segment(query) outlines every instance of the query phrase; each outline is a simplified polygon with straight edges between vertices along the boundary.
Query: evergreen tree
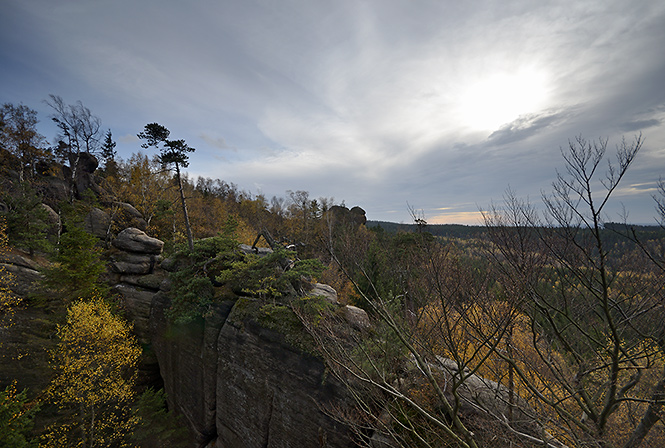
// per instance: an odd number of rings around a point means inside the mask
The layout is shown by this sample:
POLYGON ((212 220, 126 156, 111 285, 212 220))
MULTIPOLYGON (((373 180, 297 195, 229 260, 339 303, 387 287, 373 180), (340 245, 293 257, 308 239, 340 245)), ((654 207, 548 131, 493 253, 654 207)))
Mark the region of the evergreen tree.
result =
POLYGON ((38 410, 38 406, 32 406, 28 403, 26 391, 17 392, 15 384, 11 384, 3 390, 0 390, 0 448, 32 448, 37 446, 36 441, 31 440, 31 433, 34 415, 38 410))
POLYGON ((117 152, 115 149, 116 145, 116 141, 113 141, 112 134, 110 128, 106 133, 104 142, 101 149, 101 154, 107 162, 110 160, 115 159, 117 152))
POLYGON ((180 169, 189 166, 189 157, 187 153, 196 151, 195 149, 188 146, 184 140, 168 140, 170 133, 168 129, 157 123, 150 123, 145 126, 143 131, 137 135, 139 138, 148 141, 141 146, 145 148, 152 146, 160 149, 159 160, 163 167, 173 166, 179 190, 187 234, 189 249, 194 250, 193 239, 183 188, 180 169))
POLYGON ((101 258, 101 251, 96 245, 97 239, 78 225, 70 225, 61 237, 57 253, 53 265, 43 270, 45 278, 44 283, 49 291, 68 302, 81 297, 90 297, 96 292, 104 292, 109 288, 101 280, 101 275, 105 270, 105 266, 101 258))
POLYGON ((3 198, 9 208, 8 212, 4 213, 7 224, 7 229, 10 243, 14 246, 27 249, 33 256, 35 249, 46 252, 51 249, 51 245, 47 238, 48 220, 48 214, 37 194, 28 183, 22 183, 19 187, 17 191, 12 194, 6 194, 3 198))
POLYGON ((113 140, 111 131, 110 129, 106 132, 104 141, 101 148, 101 155, 104 159, 104 167, 106 176, 117 176, 118 167, 115 158, 117 154, 116 147, 117 143, 113 140))

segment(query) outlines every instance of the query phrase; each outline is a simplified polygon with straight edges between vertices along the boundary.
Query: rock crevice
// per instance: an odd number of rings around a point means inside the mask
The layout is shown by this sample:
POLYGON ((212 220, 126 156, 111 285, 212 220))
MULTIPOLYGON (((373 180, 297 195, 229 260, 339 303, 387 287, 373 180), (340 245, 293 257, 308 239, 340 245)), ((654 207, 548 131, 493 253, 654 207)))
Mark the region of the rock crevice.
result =
MULTIPOLYGON (((323 435, 327 440, 327 447, 334 448, 352 446, 347 429, 321 411, 321 407, 344 397, 344 389, 328 376, 322 360, 288 343, 285 335, 260 323, 246 308, 247 300, 214 302, 207 314, 186 324, 175 324, 166 317, 171 301, 168 293, 169 283, 165 272, 157 263, 161 258, 161 241, 152 239, 138 229, 123 230, 112 243, 115 251, 109 266, 116 281, 115 290, 123 295, 127 317, 135 323, 135 329, 140 341, 151 349, 167 394, 170 408, 177 410, 187 422, 199 447, 216 448, 241 447, 294 447, 311 446, 323 435), (154 260, 148 267, 147 259, 154 260)), ((325 285, 317 285, 312 291, 336 303, 336 292, 325 285)), ((168 260, 162 264, 170 269, 168 260)))

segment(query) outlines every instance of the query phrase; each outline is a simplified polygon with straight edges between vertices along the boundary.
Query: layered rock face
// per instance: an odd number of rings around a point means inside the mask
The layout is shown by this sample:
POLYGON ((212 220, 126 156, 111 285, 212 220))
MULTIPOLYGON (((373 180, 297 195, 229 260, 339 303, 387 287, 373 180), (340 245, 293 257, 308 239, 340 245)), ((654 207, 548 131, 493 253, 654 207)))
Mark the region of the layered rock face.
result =
MULTIPOLYGON (((184 325, 172 324, 165 315, 171 303, 167 292, 170 285, 160 265, 161 241, 149 237, 141 230, 129 228, 120 233, 113 243, 115 249, 109 266, 116 275, 116 291, 122 294, 128 319, 133 321, 140 341, 152 348, 169 401, 169 405, 185 418, 199 447, 216 448, 251 447, 299 447, 324 446, 332 448, 353 446, 346 428, 328 417, 321 409, 343 398, 345 390, 327 376, 323 362, 316 357, 286 342, 283 334, 265 327, 239 311, 235 301, 215 303, 206 317, 184 325)), ((315 289, 331 296, 327 300, 334 301, 333 292, 318 284, 315 289)))
POLYGON ((223 302, 216 305, 207 318, 182 326, 170 324, 164 314, 169 305, 167 294, 160 293, 155 296, 150 320, 152 344, 158 359, 170 405, 175 407, 190 423, 199 446, 210 448, 251 447, 307 447, 311 446, 346 447, 353 446, 346 428, 329 418, 321 409, 333 404, 344 396, 344 390, 332 378, 328 378, 321 360, 285 342, 284 335, 264 327, 252 319, 242 317, 233 302, 223 302))
POLYGON ((46 263, 40 263, 27 255, 17 250, 12 250, 4 253, 0 253, 0 267, 4 269, 16 278, 8 285, 12 292, 19 297, 26 297, 37 290, 40 282, 44 277, 39 271, 46 263))
MULTIPOLYGON (((45 307, 26 306, 26 302, 21 302, 9 316, 0 314, 0 389, 17 379, 19 389, 27 388, 31 398, 46 387, 50 378, 49 354, 48 350, 54 348, 57 341, 56 334, 56 325, 52 318, 52 312, 45 307)), ((9 274, 10 280, 6 286, 18 297, 24 298, 39 290, 42 274, 38 271, 46 265, 46 261, 32 257, 18 250, 13 249, 0 253, 0 270, 4 270, 5 275, 9 274)))
POLYGON ((141 343, 145 344, 149 343, 149 324, 150 312, 154 295, 160 289, 160 285, 165 278, 165 274, 159 267, 163 245, 162 241, 150 237, 142 231, 136 228, 127 228, 119 233, 112 243, 114 250, 111 254, 109 266, 113 276, 114 290, 123 296, 128 319, 134 323, 136 333, 141 343))
POLYGON ((233 312, 221 330, 218 345, 219 360, 217 377, 224 380, 217 382, 216 392, 217 404, 216 426, 218 438, 212 447, 221 448, 233 446, 280 447, 293 447, 316 446, 339 447, 351 446, 347 430, 319 410, 319 406, 325 408, 338 401, 344 394, 344 389, 331 378, 326 377, 325 367, 319 359, 308 355, 284 343, 282 335, 264 328, 252 321, 235 321, 233 312))

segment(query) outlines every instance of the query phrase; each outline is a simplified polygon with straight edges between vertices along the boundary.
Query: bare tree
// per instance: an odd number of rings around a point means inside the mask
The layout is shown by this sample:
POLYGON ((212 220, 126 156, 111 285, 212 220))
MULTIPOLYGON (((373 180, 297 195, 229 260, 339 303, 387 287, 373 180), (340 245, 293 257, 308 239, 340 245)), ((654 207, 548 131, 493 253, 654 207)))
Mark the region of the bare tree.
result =
POLYGON ((79 101, 72 105, 65 104, 63 99, 59 96, 51 94, 45 103, 53 109, 54 113, 51 117, 62 133, 57 138, 57 142, 54 150, 63 162, 69 163, 71 169, 70 190, 70 199, 74 197, 74 187, 79 163, 82 153, 99 154, 101 150, 101 119, 95 115, 79 101))
POLYGON ((492 277, 487 269, 480 269, 451 244, 443 244, 421 228, 420 233, 396 235, 388 242, 393 248, 380 250, 376 257, 385 259, 386 272, 376 273, 377 260, 354 250, 363 246, 366 253, 381 242, 362 242, 367 235, 358 228, 356 238, 349 234, 332 245, 342 258, 333 257, 353 282, 373 322, 372 328, 358 332, 345 330, 340 313, 323 318, 312 318, 295 310, 318 345, 321 353, 335 377, 347 386, 354 405, 329 410, 332 415, 350 425, 357 432, 359 441, 370 446, 446 446, 478 447, 491 443, 507 446, 564 446, 547 432, 533 407, 506 384, 505 372, 510 364, 496 354, 501 352, 518 366, 524 368, 522 353, 510 354, 510 346, 522 348, 525 343, 512 343, 509 337, 511 330, 519 335, 530 334, 516 307, 496 298, 492 286, 492 277))
POLYGON ((10 103, 5 103, 0 108, 0 142, 5 148, 15 155, 19 162, 19 180, 24 182, 26 175, 30 176, 34 175, 35 167, 37 161, 44 158, 46 154, 42 146, 44 142, 44 137, 36 131, 36 124, 38 123, 37 112, 22 104, 16 106, 10 103))
POLYGON ((100 153, 102 136, 101 127, 101 119, 91 113, 90 109, 86 107, 79 101, 72 105, 67 105, 61 97, 56 95, 51 94, 45 103, 53 109, 54 113, 51 118, 58 127, 62 133, 57 139, 65 144, 59 146, 61 153, 57 154, 69 163, 74 163, 71 159, 82 152, 87 152, 91 154, 96 154, 100 153))
MULTIPOLYGON (((528 317, 535 336, 540 334, 547 344, 533 338, 540 364, 546 369, 548 380, 536 383, 525 369, 501 351, 495 352, 509 363, 530 394, 549 410, 560 436, 575 445, 601 447, 635 447, 644 441, 655 422, 654 417, 662 406, 664 385, 662 304, 663 276, 643 253, 626 249, 610 243, 605 227, 606 207, 642 146, 640 135, 631 144, 623 140, 617 148, 615 161, 608 163, 605 173, 600 172, 606 159, 607 141, 590 142, 578 136, 562 152, 567 172, 558 174, 551 195, 543 195, 545 207, 542 221, 530 205, 517 200, 509 193, 505 209, 494 208, 484 214, 488 231, 495 248, 494 257, 503 284, 509 285, 520 300, 518 305, 528 317)), ((663 443, 662 427, 658 434, 652 434, 652 443, 663 443)))

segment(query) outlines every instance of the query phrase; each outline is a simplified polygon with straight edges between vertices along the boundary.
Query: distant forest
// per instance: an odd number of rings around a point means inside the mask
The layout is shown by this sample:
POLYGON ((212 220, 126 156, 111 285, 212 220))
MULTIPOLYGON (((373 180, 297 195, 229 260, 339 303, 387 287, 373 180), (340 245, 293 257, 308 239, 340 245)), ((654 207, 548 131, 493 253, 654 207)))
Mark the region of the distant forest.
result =
MULTIPOLYGON (((479 225, 445 224, 426 224, 423 230, 437 237, 466 239, 475 238, 482 238, 486 232, 486 227, 479 225)), ((649 239, 656 239, 665 237, 665 229, 657 225, 636 225, 611 222, 606 222, 603 231, 606 239, 620 241, 626 241, 622 235, 626 233, 626 230, 633 230, 638 233, 644 238, 649 239)), ((368 220, 367 227, 372 228, 380 228, 389 233, 404 232, 417 232, 420 225, 412 223, 409 224, 384 221, 368 220)))

